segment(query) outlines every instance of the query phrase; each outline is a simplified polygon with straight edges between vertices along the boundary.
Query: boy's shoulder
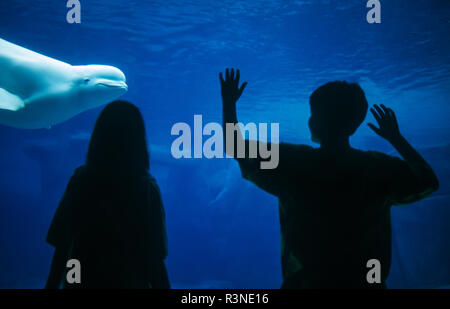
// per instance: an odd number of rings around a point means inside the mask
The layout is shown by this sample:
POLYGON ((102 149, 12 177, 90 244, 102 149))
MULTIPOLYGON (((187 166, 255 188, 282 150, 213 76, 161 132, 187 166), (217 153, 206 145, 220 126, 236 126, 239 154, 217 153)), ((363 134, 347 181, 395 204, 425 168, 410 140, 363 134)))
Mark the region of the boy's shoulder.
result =
MULTIPOLYGON (((313 155, 318 154, 324 152, 319 148, 315 148, 311 146, 303 144, 297 144, 281 142, 280 145, 280 152, 290 153, 295 154, 308 154, 313 155)), ((352 154, 361 157, 369 159, 385 161, 400 160, 400 158, 379 151, 371 150, 363 150, 352 148, 351 151, 352 154)))
POLYGON ((368 157, 369 157, 375 160, 386 161, 400 160, 400 158, 382 152, 371 150, 367 151, 360 151, 363 153, 368 157))
POLYGON ((314 156, 316 149, 310 146, 302 144, 298 144, 288 143, 283 142, 279 144, 279 154, 280 162, 295 162, 308 160, 314 158, 314 156))
POLYGON ((380 169, 380 173, 386 169, 390 169, 394 168, 395 169, 404 167, 406 164, 401 158, 388 154, 378 151, 370 150, 366 151, 358 150, 359 154, 360 162, 364 162, 365 165, 374 169, 380 169))
POLYGON ((315 151, 317 149, 308 145, 302 144, 296 144, 290 143, 282 142, 279 144, 280 150, 280 152, 284 152, 303 153, 311 153, 315 151))

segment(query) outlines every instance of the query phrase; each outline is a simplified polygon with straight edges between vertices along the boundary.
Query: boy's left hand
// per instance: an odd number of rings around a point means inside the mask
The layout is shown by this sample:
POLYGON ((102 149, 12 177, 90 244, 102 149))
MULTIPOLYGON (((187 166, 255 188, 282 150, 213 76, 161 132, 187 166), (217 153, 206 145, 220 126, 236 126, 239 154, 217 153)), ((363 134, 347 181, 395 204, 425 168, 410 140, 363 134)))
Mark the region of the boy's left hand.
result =
POLYGON ((239 87, 240 72, 238 68, 235 75, 233 67, 231 70, 227 68, 225 74, 225 79, 223 78, 222 71, 219 75, 221 86, 221 91, 222 95, 223 103, 236 103, 240 97, 244 90, 248 82, 245 82, 239 87))

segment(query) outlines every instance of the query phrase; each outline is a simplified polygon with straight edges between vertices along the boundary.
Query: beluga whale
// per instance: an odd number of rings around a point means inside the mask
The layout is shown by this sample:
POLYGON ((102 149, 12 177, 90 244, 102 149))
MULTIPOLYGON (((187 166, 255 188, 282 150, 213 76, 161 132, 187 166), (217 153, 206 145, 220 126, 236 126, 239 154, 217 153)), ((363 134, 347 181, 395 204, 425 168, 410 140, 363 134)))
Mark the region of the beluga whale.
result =
POLYGON ((116 67, 105 65, 73 65, 45 56, 4 40, 0 38, 0 124, 22 129, 32 129, 49 128, 54 125, 65 121, 84 111, 106 104, 124 94, 128 89, 124 73, 116 67))

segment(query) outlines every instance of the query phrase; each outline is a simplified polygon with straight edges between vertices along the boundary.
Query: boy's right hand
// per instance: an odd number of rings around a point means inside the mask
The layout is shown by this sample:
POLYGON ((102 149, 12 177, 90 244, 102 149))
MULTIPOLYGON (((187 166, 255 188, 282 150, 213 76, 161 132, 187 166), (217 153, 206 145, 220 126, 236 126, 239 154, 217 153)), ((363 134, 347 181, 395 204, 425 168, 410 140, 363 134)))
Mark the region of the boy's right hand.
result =
POLYGON ((370 110, 377 122, 379 126, 379 128, 372 124, 373 123, 368 123, 368 126, 377 134, 391 143, 395 143, 398 139, 402 137, 399 129, 397 120, 394 112, 392 109, 388 108, 381 104, 381 108, 377 105, 370 109, 370 110))

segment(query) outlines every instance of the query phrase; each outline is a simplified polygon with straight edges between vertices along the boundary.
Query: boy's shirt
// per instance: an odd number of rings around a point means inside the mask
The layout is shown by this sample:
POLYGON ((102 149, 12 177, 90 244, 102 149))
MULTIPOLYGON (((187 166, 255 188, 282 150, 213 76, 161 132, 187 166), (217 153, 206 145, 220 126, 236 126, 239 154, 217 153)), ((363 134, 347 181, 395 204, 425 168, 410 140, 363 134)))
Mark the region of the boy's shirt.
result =
POLYGON ((315 149, 310 146, 281 143, 279 149, 279 164, 276 169, 268 170, 260 169, 260 159, 239 159, 242 175, 261 188, 279 198, 279 207, 281 231, 281 248, 283 277, 285 284, 301 272, 304 287, 336 286, 357 286, 366 285, 367 261, 371 259, 378 259, 381 264, 382 283, 387 279, 391 261, 391 237, 390 206, 413 202, 426 196, 429 192, 420 187, 419 181, 406 162, 398 158, 373 151, 366 152, 352 149, 339 153, 328 153, 322 149, 315 149))

